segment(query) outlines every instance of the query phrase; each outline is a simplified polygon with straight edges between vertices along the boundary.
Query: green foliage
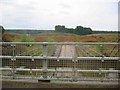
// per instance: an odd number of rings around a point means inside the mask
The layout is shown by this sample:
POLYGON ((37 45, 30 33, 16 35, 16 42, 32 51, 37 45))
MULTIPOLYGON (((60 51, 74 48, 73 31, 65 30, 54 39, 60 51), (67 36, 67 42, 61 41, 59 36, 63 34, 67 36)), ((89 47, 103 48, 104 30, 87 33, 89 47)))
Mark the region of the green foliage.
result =
POLYGON ((29 34, 25 34, 25 36, 24 34, 21 40, 21 42, 32 42, 33 41, 29 34))
POLYGON ((92 33, 92 29, 90 28, 85 28, 81 26, 77 26, 75 29, 76 33, 77 35, 77 33, 81 35, 93 34, 92 33))
POLYGON ((70 28, 65 28, 65 26, 63 26, 57 25, 59 26, 55 26, 55 31, 60 32, 68 33, 72 33, 80 35, 83 35, 92 34, 92 29, 91 28, 81 27, 83 26, 78 26, 74 29, 70 28))
POLYGON ((47 42, 54 42, 56 41, 52 38, 48 37, 46 41, 47 42))
POLYGON ((4 41, 1 39, 3 39, 3 35, 5 30, 3 27, 3 26, 0 25, 0 41, 4 41))
POLYGON ((105 49, 104 45, 100 45, 99 44, 98 49, 101 54, 103 54, 105 49))
POLYGON ((2 35, 3 34, 5 30, 3 26, 0 25, 0 34, 2 31, 2 35))

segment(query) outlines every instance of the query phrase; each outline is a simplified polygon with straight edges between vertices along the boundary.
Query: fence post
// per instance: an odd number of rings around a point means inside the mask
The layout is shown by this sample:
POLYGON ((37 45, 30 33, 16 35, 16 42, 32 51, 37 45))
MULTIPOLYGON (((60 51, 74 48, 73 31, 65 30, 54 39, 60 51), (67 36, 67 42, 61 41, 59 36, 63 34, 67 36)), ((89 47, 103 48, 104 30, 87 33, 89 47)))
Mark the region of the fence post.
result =
POLYGON ((73 81, 74 81, 78 80, 76 79, 77 77, 76 78, 77 74, 77 70, 75 69, 77 69, 76 65, 77 59, 75 46, 77 45, 74 45, 73 56, 72 55, 73 59, 74 66, 73 69, 73 81))
MULTIPOLYGON (((103 54, 101 61, 101 68, 104 68, 103 67, 104 59, 104 55, 103 54)), ((101 71, 101 70, 100 68, 100 73, 99 74, 101 75, 101 79, 100 79, 102 83, 103 81, 103 77, 101 71)))
POLYGON ((15 56, 15 49, 16 45, 11 45, 13 53, 12 52, 13 55, 11 60, 12 62, 12 74, 14 80, 15 78, 15 71, 16 73, 15 68, 15 59, 16 61, 15 56))
POLYGON ((46 59, 48 52, 48 45, 44 44, 43 47, 43 56, 45 59, 43 61, 43 79, 47 79, 47 68, 48 60, 46 59))

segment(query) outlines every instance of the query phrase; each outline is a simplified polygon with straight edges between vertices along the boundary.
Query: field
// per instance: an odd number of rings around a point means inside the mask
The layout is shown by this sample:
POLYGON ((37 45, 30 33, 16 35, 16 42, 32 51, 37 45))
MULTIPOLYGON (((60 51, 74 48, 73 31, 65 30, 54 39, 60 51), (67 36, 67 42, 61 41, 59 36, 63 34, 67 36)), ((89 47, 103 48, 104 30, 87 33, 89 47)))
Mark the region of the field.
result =
MULTIPOLYGON (((3 35, 3 40, 9 42, 118 42, 119 38, 118 36, 120 35, 120 34, 96 34, 82 35, 82 36, 74 34, 67 33, 53 32, 43 32, 36 34, 22 34, 9 32, 5 32, 3 35)), ((91 52, 94 56, 97 55, 93 52, 96 51, 100 53, 105 55, 106 56, 118 56, 117 54, 115 55, 116 51, 117 53, 118 47, 118 46, 115 47, 116 46, 107 46, 108 45, 101 46, 97 45, 99 46, 91 46, 83 47, 82 50, 83 52, 85 47, 86 48, 90 51, 87 51, 88 53, 91 52), (112 53, 112 49, 114 49, 114 47, 116 48, 115 49, 112 53), (111 48, 111 50, 108 49, 111 48), (92 52, 91 50, 92 48, 92 52)), ((16 51, 17 49, 16 55, 42 55, 42 46, 32 46, 30 47, 25 45, 19 46, 20 45, 16 46, 16 51)), ((48 55, 50 56, 55 55, 55 54, 57 51, 55 53, 55 50, 59 47, 53 46, 52 45, 48 47, 49 51, 48 55)), ((78 56, 85 56, 84 53, 81 53, 79 52, 81 48, 78 46, 76 46, 76 48, 78 56)), ((10 52, 10 49, 9 52, 7 50, 10 48, 8 47, 9 48, 4 48, 3 53, 10 52)))
POLYGON ((6 41, 11 42, 9 41, 16 42, 117 42, 119 38, 118 36, 120 35, 120 34, 97 34, 81 35, 81 36, 79 35, 67 33, 53 32, 44 32, 36 34, 21 34, 9 32, 5 32, 3 35, 3 40, 6 41))

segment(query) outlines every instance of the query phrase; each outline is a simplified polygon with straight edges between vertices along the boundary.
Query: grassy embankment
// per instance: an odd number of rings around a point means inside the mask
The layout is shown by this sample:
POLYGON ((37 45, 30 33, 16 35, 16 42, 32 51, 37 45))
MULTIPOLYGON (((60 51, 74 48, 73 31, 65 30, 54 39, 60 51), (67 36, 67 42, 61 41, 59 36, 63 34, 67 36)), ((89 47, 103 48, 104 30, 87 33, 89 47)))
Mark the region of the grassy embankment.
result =
MULTIPOLYGON (((117 42, 118 40, 118 34, 93 34, 80 36, 80 35, 66 33, 50 32, 44 32, 36 34, 30 35, 32 34, 22 34, 14 33, 6 32, 3 34, 3 38, 5 41, 12 42, 117 42)), ((108 50, 114 48, 114 46, 105 46, 99 45, 97 46, 90 46, 86 47, 89 48, 99 52, 103 54, 110 55, 111 51, 112 50, 108 50)), ((40 50, 42 50, 42 46, 39 46, 35 45, 37 46, 26 47, 25 45, 25 48, 27 52, 28 55, 42 55, 40 50), (36 52, 32 53, 30 53, 34 50, 36 50, 36 52), (38 51, 39 49, 39 53, 38 51)), ((49 46, 49 55, 53 55, 54 52, 53 48, 56 46, 51 46, 53 45, 49 46), (51 53, 53 54, 50 54, 51 53)), ((117 46, 111 55, 115 53, 118 49, 118 48, 117 46)), ((78 56, 80 56, 79 52, 78 51, 78 56)))

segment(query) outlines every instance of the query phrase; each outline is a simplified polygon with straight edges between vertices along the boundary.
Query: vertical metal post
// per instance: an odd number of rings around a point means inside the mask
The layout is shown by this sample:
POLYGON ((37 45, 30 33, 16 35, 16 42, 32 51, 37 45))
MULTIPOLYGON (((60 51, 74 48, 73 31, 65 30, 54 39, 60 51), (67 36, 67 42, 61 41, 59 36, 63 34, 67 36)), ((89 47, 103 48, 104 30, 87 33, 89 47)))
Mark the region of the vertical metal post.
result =
POLYGON ((100 79, 102 83, 103 81, 103 77, 101 71, 103 67, 104 60, 104 56, 102 56, 101 63, 101 69, 99 74, 101 75, 101 79, 100 79))
POLYGON ((13 53, 11 61, 12 59, 12 74, 14 80, 15 78, 15 64, 14 63, 16 59, 15 58, 15 46, 17 45, 11 45, 11 46, 13 50, 12 49, 13 53))
POLYGON ((45 59, 43 61, 43 78, 46 79, 47 79, 47 68, 48 60, 46 59, 48 52, 48 45, 44 44, 43 47, 43 56, 45 59))
POLYGON ((74 64, 73 71, 73 81, 76 81, 76 61, 77 60, 73 59, 74 64))
MULTIPOLYGON (((1 51, 0 49, 0 54, 2 57, 2 48, 3 48, 1 44, 0 47, 1 51)), ((2 68, 2 58, 0 58, 0 68, 2 68)), ((2 78, 2 70, 0 70, 0 78, 2 78)), ((0 82, 0 86, 2 86, 2 82, 0 82)), ((2 89, 1 88, 1 90, 2 90, 2 89)))
MULTIPOLYGON (((120 57, 118 60, 117 66, 117 70, 120 70, 120 57)), ((118 82, 120 82, 120 72, 118 72, 118 82)))
POLYGON ((77 73, 76 66, 77 59, 76 54, 75 44, 74 46, 74 50, 73 55, 73 61, 74 65, 73 70, 73 81, 74 81, 78 80, 76 78, 77 74, 76 76, 77 73))

